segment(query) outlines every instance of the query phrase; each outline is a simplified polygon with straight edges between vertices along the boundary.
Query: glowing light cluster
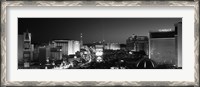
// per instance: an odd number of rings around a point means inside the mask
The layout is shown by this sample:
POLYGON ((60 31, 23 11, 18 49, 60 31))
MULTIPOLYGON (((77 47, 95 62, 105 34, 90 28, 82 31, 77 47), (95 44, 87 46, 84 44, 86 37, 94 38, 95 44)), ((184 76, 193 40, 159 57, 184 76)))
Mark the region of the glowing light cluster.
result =
POLYGON ((103 54, 103 52, 101 51, 97 51, 96 54, 96 56, 102 56, 103 54))
POLYGON ((96 61, 98 62, 102 62, 103 61, 102 57, 98 56, 100 57, 97 57, 96 61))

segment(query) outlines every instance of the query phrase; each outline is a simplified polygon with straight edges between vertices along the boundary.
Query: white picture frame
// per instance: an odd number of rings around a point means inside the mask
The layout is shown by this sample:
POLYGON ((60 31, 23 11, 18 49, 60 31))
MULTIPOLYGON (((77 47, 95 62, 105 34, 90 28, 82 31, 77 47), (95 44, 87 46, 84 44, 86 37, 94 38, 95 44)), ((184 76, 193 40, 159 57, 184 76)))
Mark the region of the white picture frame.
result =
MULTIPOLYGON (((198 63, 199 57, 199 12, 199 1, 63 1, 59 2, 55 1, 4 1, 3 3, 2 1, 1 14, 2 18, 1 19, 1 55, 2 59, 1 66, 1 86, 55 86, 59 85, 66 86, 189 86, 193 85, 195 86, 199 86, 199 61, 198 63), (192 29, 194 33, 194 56, 194 64, 192 64, 194 67, 193 71, 194 75, 190 73, 190 76, 193 76, 194 80, 188 81, 187 80, 183 81, 176 81, 170 80, 166 81, 164 80, 152 79, 144 80, 140 79, 132 81, 133 80, 124 80, 123 76, 119 77, 121 78, 116 78, 115 77, 116 81, 109 79, 110 80, 100 79, 92 80, 90 81, 87 79, 86 80, 82 79, 79 82, 76 78, 71 80, 61 79, 60 81, 50 78, 49 80, 43 81, 32 81, 27 79, 26 81, 22 80, 14 81, 9 81, 8 76, 9 73, 13 73, 8 68, 9 64, 8 61, 10 61, 9 57, 12 57, 7 50, 10 43, 6 43, 9 39, 7 35, 8 35, 9 31, 10 33, 8 24, 10 21, 8 17, 13 14, 10 14, 9 8, 27 7, 27 9, 30 7, 47 7, 52 9, 52 10, 48 10, 49 12, 53 11, 53 8, 58 6, 61 7, 67 7, 71 8, 76 7, 85 7, 90 9, 93 7, 113 7, 117 8, 124 7, 132 7, 136 8, 141 7, 161 7, 159 8, 166 7, 172 8, 175 7, 193 7, 193 8, 194 12, 194 24, 194 29, 192 29)), ((42 17, 43 16, 35 14, 34 18, 35 17, 42 17)), ((36 11, 32 9, 31 10, 29 9, 30 13, 36 11)), ((104 15, 108 17, 112 17, 114 15, 104 15)), ((86 14, 85 17, 92 17, 91 15, 87 16, 86 14)), ((144 18, 147 14, 143 14, 144 18)), ((50 73, 54 73, 49 70, 48 71, 50 73)), ((86 77, 88 76, 83 76, 83 78, 88 78, 86 77)), ((79 15, 75 15, 76 17, 81 16, 79 15)), ((31 71, 26 72, 30 74, 31 71)), ((20 16, 19 12, 19 14, 14 14, 20 16)), ((155 72, 151 71, 149 72, 153 73, 155 72)), ((37 10, 42 11, 42 10, 37 9, 37 10)), ((189 11, 189 12, 193 12, 193 11, 189 11)), ((58 16, 62 16, 64 15, 60 15, 58 16)), ((48 17, 48 15, 45 16, 48 17)), ((119 9, 114 9, 117 10, 119 9)), ((126 9, 121 9, 124 10, 126 9)), ((16 17, 18 16, 13 16, 16 17)))

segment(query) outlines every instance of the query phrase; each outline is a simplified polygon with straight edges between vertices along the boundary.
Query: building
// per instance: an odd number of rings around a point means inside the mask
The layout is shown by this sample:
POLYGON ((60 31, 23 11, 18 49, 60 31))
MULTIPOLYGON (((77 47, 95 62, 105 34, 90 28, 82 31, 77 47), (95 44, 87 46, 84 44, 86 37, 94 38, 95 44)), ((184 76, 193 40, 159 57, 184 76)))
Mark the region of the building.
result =
POLYGON ((18 64, 23 64, 24 63, 23 60, 23 53, 24 47, 23 49, 24 40, 24 36, 22 35, 18 35, 18 64))
POLYGON ((54 60, 61 60, 63 59, 63 55, 76 55, 74 54, 78 51, 80 51, 80 45, 79 41, 71 40, 53 40, 52 43, 51 43, 48 45, 41 46, 37 49, 39 49, 38 56, 38 58, 40 63, 44 63, 47 59, 54 60))
POLYGON ((39 63, 44 64, 48 58, 48 60, 62 60, 62 50, 61 46, 53 47, 52 47, 51 43, 50 45, 39 46, 37 50, 38 50, 38 54, 37 58, 39 62, 39 63))
POLYGON ((53 47, 50 43, 49 45, 45 45, 46 51, 46 56, 47 58, 51 58, 51 48, 53 48, 53 47))
POLYGON ((135 50, 136 49, 135 46, 136 48, 135 44, 136 40, 136 36, 137 35, 133 34, 129 37, 128 38, 126 41, 126 49, 129 50, 135 50))
POLYGON ((126 50, 126 44, 120 44, 120 50, 126 50))
POLYGON ((157 63, 160 64, 172 64, 179 67, 182 67, 182 36, 182 22, 175 24, 175 28, 174 30, 170 29, 161 29, 158 31, 149 32, 149 38, 150 36, 149 43, 149 51, 150 49, 149 57, 157 63))
POLYGON ((120 50, 120 44, 116 43, 106 43, 104 47, 104 49, 109 50, 120 50))
POLYGON ((40 48, 39 46, 39 52, 38 57, 40 65, 41 64, 45 64, 46 63, 47 55, 46 47, 45 46, 41 46, 40 48))
POLYGON ((73 55, 78 51, 80 51, 80 42, 75 40, 53 40, 53 45, 54 47, 58 47, 58 46, 62 47, 62 54, 65 55, 73 55))
POLYGON ((148 56, 149 51, 148 42, 148 37, 146 36, 137 36, 133 34, 133 35, 129 37, 126 41, 126 46, 127 50, 135 51, 139 52, 137 51, 145 51, 145 52, 148 56))
POLYGON ((31 44, 31 32, 30 34, 27 30, 27 32, 24 32, 23 35, 18 35, 18 63, 19 65, 23 65, 25 67, 29 67, 30 66, 30 62, 33 61, 33 56, 34 46, 35 45, 31 44))
POLYGON ((23 37, 24 37, 23 40, 23 55, 24 67, 29 67, 30 65, 31 60, 32 58, 31 53, 32 55, 32 50, 31 46, 32 48, 31 43, 31 32, 30 34, 27 30, 27 32, 24 32, 23 37))
POLYGON ((136 43, 136 48, 135 46, 136 49, 134 50, 139 51, 144 51, 148 56, 149 51, 148 47, 149 49, 148 42, 148 37, 146 36, 137 36, 137 39, 135 45, 136 43))
POLYGON ((176 49, 175 31, 166 31, 164 32, 158 31, 156 32, 150 32, 150 41, 149 39, 150 44, 149 42, 150 48, 150 58, 155 61, 159 64, 177 64, 176 49))
POLYGON ((79 41, 71 40, 70 39, 69 43, 68 47, 69 45, 68 50, 68 55, 75 55, 77 51, 80 51, 80 42, 79 41))
POLYGON ((33 57, 33 62, 39 62, 39 49, 40 47, 36 45, 34 46, 33 57))
POLYGON ((35 54, 33 54, 35 49, 34 48, 34 44, 31 44, 31 49, 30 47, 31 53, 31 61, 33 61, 34 60, 33 55, 35 54))
POLYGON ((57 46, 59 47, 50 48, 50 58, 54 60, 62 60, 62 47, 61 46, 57 46))

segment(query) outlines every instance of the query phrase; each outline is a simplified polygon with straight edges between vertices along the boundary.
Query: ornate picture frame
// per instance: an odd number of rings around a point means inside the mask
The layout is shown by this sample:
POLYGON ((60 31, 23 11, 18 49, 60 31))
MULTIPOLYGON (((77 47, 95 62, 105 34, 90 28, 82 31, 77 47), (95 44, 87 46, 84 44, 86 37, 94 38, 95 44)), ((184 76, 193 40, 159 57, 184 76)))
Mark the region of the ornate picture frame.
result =
POLYGON ((197 0, 195 1, 2 1, 1 4, 1 85, 2 87, 11 86, 56 86, 60 85, 65 86, 190 86, 194 86, 198 87, 199 85, 199 35, 199 1, 197 0), (180 81, 122 81, 73 81, 7 81, 7 76, 6 78, 7 72, 6 64, 7 62, 7 47, 6 47, 8 43, 6 41, 7 39, 6 32, 7 17, 6 19, 7 13, 7 7, 9 7, 10 6, 16 6, 14 7, 21 6, 47 6, 51 7, 56 6, 114 6, 112 7, 119 6, 137 6, 135 7, 142 6, 167 6, 171 7, 176 6, 182 7, 183 6, 194 6, 195 13, 193 14, 195 15, 194 22, 194 26, 195 39, 194 43, 195 49, 194 51, 195 55, 194 77, 195 81, 194 82, 180 81))

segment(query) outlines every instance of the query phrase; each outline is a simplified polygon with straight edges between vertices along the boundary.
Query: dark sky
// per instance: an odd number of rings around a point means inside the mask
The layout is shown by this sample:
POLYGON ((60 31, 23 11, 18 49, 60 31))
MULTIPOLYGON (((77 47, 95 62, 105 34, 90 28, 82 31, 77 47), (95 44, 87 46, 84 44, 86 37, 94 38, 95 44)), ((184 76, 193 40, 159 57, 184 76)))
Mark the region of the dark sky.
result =
POLYGON ((166 29, 170 29, 168 28, 174 29, 174 24, 182 21, 182 18, 18 18, 18 34, 21 34, 27 30, 32 34, 32 43, 45 43, 50 41, 54 39, 69 39, 80 40, 80 33, 84 34, 83 35, 83 42, 86 43, 90 43, 98 41, 105 39, 106 42, 110 42, 125 43, 126 40, 130 35, 134 34, 142 36, 148 36, 148 32, 151 30, 166 29))

